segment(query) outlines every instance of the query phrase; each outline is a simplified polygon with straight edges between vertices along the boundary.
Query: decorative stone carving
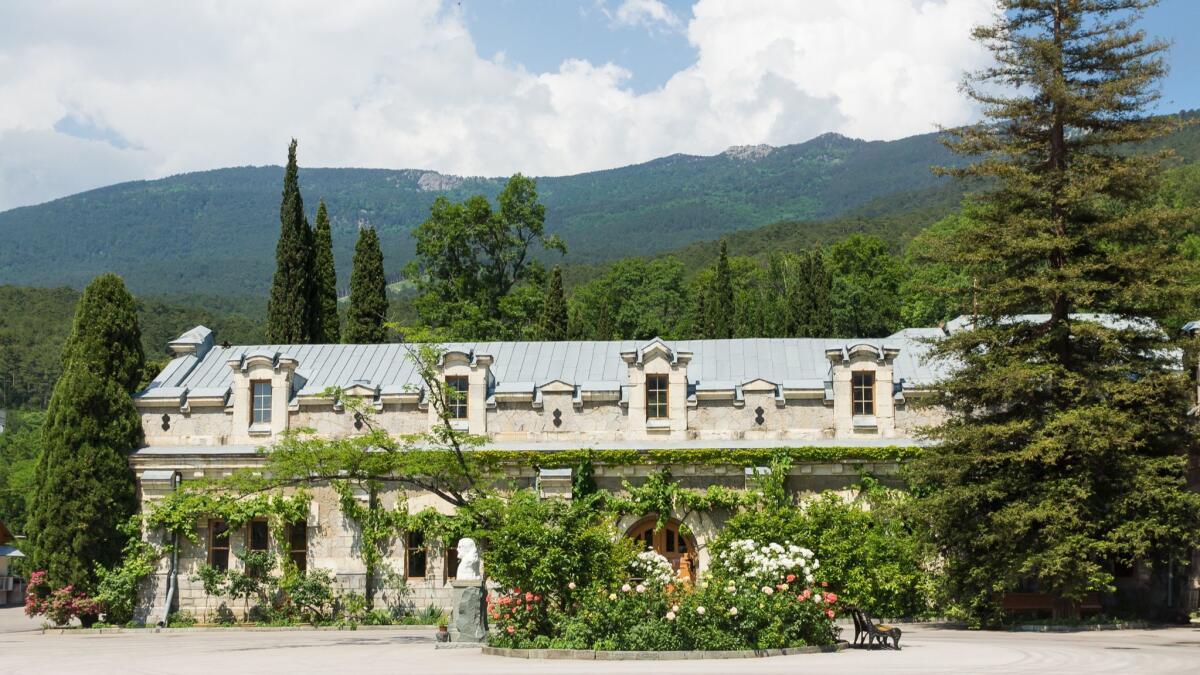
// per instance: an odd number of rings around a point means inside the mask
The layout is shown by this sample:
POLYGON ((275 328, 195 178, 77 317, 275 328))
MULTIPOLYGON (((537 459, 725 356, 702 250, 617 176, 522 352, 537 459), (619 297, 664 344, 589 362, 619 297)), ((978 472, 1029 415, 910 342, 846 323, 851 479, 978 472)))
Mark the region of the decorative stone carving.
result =
POLYGON ((755 423, 760 426, 764 424, 765 420, 765 415, 764 417, 765 409, 761 406, 757 406, 754 411, 756 415, 755 419, 755 423))
POLYGON ((472 580, 480 578, 480 559, 476 542, 470 538, 463 538, 458 541, 457 546, 457 551, 459 559, 459 563, 456 572, 456 579, 461 580, 472 580))
POLYGON ((553 420, 553 424, 556 428, 561 427, 562 423, 562 414, 561 410, 556 408, 552 414, 553 420))

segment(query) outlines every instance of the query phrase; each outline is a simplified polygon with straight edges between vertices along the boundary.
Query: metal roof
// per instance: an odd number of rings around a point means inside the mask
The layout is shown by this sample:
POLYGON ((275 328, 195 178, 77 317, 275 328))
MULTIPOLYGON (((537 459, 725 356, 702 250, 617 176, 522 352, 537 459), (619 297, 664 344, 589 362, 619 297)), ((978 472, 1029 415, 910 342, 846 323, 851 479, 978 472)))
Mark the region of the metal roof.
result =
MULTIPOLYGON (((285 356, 298 361, 293 394, 317 394, 329 387, 369 386, 384 392, 420 388, 421 381, 403 344, 292 345, 212 346, 206 352, 175 357, 138 397, 146 399, 181 399, 187 396, 215 396, 227 391, 233 381, 230 362, 237 363, 249 355, 285 356)), ((792 338, 662 341, 676 354, 692 353, 688 371, 689 384, 704 390, 717 386, 729 388, 757 380, 794 387, 820 389, 830 374, 830 364, 826 350, 845 350, 864 343, 878 349, 900 350, 895 362, 895 378, 909 386, 930 384, 938 379, 939 372, 922 358, 929 348, 924 335, 918 337, 898 334, 891 338, 862 340, 792 338)), ((620 354, 639 351, 653 341, 573 341, 565 342, 468 342, 443 344, 446 350, 494 357, 490 367, 495 392, 525 391, 557 380, 579 386, 582 391, 614 391, 627 382, 627 365, 620 354)))

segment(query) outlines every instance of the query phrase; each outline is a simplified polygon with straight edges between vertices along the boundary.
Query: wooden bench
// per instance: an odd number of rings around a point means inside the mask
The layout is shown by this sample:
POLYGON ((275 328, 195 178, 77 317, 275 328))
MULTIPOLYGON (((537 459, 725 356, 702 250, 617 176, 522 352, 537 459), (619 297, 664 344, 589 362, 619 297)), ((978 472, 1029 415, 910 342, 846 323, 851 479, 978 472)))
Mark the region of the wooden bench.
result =
POLYGON ((888 638, 892 640, 892 647, 899 651, 898 643, 902 633, 901 629, 884 624, 874 624, 866 613, 855 607, 850 608, 855 627, 854 645, 862 644, 870 648, 876 645, 888 646, 888 638))

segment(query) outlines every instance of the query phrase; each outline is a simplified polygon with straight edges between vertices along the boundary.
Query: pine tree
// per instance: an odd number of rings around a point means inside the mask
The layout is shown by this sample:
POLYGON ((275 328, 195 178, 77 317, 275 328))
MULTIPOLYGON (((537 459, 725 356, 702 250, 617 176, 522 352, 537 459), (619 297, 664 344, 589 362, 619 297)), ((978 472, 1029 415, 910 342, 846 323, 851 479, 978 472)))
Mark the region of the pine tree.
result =
POLYGON ((553 270, 550 282, 543 306, 543 313, 541 319, 541 327, 542 339, 550 341, 562 341, 568 339, 568 310, 563 287, 561 267, 555 266, 553 270))
POLYGON ((134 477, 127 462, 127 453, 143 444, 141 421, 129 395, 138 385, 144 365, 134 301, 117 275, 105 274, 93 281, 82 295, 77 308, 74 328, 65 348, 63 374, 54 387, 42 432, 43 452, 38 462, 28 527, 34 568, 46 570, 52 586, 71 585, 88 593, 95 588, 95 565, 111 566, 119 561, 125 539, 119 528, 136 510, 134 477))
POLYGON ((386 341, 385 323, 388 305, 382 252, 377 234, 373 228, 365 227, 360 230, 352 265, 349 307, 347 312, 343 342, 352 344, 381 343, 386 341))
POLYGON ((706 338, 732 338, 734 334, 734 320, 735 312, 734 293, 731 269, 727 251, 727 243, 722 239, 719 257, 716 266, 711 288, 705 309, 707 313, 706 322, 708 327, 706 338))
POLYGON ((955 230, 942 254, 946 263, 978 280, 977 326, 939 340, 934 357, 955 364, 931 401, 945 407, 949 418, 932 433, 939 443, 915 463, 912 476, 923 496, 916 504, 945 563, 952 598, 979 623, 998 623, 1002 594, 1032 584, 1042 591, 1073 601, 1111 586, 1113 565, 1146 562, 1161 571, 1195 544, 1200 497, 1186 489, 1186 453, 1197 447, 1186 417, 1190 399, 1187 377, 1167 339, 1177 329, 1155 327, 1192 288, 1173 233, 1187 216, 1152 201, 1164 156, 1128 152, 1130 146, 1162 134, 1166 122, 1142 115, 1164 70, 1161 42, 1147 42, 1134 26, 1144 2, 1136 0, 1004 0, 995 23, 975 30, 998 64, 969 78, 965 91, 982 105, 988 123, 956 131, 948 141, 953 150, 983 159, 956 174, 987 179, 992 187, 971 205, 978 225, 955 230), (1110 313, 1119 321, 1084 320, 1076 312, 1110 313), (1032 311, 1047 318, 1012 319, 1032 311))
POLYGON ((331 229, 325 203, 322 199, 318 206, 314 235, 314 282, 313 325, 311 331, 311 338, 314 343, 332 344, 339 342, 340 330, 337 303, 336 273, 332 245, 331 229))
POLYGON ((276 251, 276 269, 268 302, 267 341, 278 344, 302 344, 311 342, 314 311, 313 250, 313 234, 304 215, 302 198, 299 187, 296 155, 297 141, 292 139, 289 149, 280 209, 281 228, 276 251))

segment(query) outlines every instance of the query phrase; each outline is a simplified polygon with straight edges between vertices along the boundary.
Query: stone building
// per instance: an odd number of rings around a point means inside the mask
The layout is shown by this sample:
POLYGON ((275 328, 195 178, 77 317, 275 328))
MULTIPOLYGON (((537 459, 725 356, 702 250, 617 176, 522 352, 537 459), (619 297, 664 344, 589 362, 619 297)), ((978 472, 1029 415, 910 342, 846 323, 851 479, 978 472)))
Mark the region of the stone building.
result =
MULTIPOLYGON (((551 453, 564 450, 764 449, 810 446, 829 448, 824 461, 795 463, 786 481, 796 493, 849 488, 865 470, 887 480, 897 472, 897 461, 880 457, 888 446, 916 446, 918 428, 938 421, 937 410, 919 405, 940 373, 924 359, 930 339, 942 335, 942 329, 906 329, 884 339, 750 339, 679 341, 484 342, 447 344, 439 370, 447 385, 466 394, 451 407, 455 427, 488 438, 490 448, 551 453)), ((375 424, 396 435, 426 431, 438 419, 403 344, 217 346, 209 329, 197 326, 169 344, 174 358, 137 398, 147 445, 130 454, 143 502, 152 502, 184 481, 222 475, 261 463, 259 448, 269 448, 288 429, 310 428, 324 438, 361 434, 362 422, 325 394, 331 386, 372 402, 375 424)), ((362 588, 365 569, 355 551, 356 530, 340 513, 332 490, 315 489, 307 521, 288 528, 286 547, 298 564, 332 570, 345 588, 362 588)), ((178 569, 178 608, 200 615, 210 610, 200 589, 189 577, 204 563, 236 567, 238 548, 268 548, 271 535, 264 521, 231 531, 220 521, 197 522, 199 546, 182 540, 178 569)), ((415 533, 398 539, 388 564, 406 575, 414 605, 448 605, 455 562, 446 542, 428 542, 415 533)), ((676 564, 702 570, 708 565, 707 541, 721 524, 714 514, 691 514, 656 532, 649 521, 629 518, 617 524, 628 536, 646 541, 676 564)), ((756 468, 732 460, 725 465, 681 460, 668 467, 683 485, 744 487, 756 468)), ((548 494, 570 492, 571 471, 515 463, 506 469, 513 480, 548 494)), ((623 480, 637 482, 661 466, 605 464, 602 451, 594 469, 601 488, 619 490, 623 480)), ((147 619, 162 617, 167 571, 165 560, 147 595, 147 619)), ((448 508, 434 496, 408 493, 408 509, 448 508)))

